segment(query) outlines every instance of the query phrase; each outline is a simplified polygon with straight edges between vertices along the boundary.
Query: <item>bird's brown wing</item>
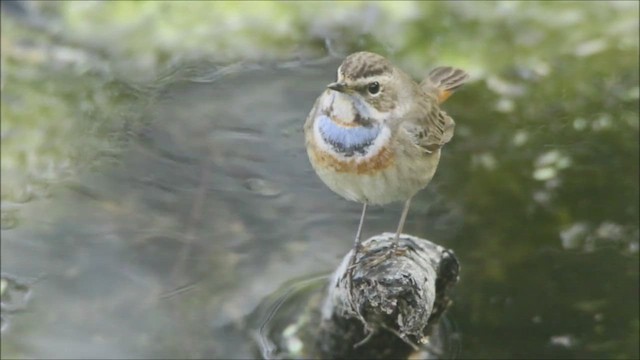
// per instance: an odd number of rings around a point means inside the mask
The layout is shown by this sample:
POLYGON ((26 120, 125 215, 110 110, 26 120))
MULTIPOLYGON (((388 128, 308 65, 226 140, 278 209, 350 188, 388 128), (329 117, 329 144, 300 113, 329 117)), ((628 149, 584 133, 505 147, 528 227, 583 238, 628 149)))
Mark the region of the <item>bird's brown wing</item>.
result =
POLYGON ((420 117, 409 130, 413 134, 416 144, 423 148, 428 152, 436 151, 450 141, 454 134, 455 122, 447 113, 440 109, 438 105, 443 102, 456 90, 465 83, 469 76, 464 70, 449 67, 438 67, 430 72, 428 77, 420 84, 420 88, 426 94, 420 117))
POLYGON ((454 133, 455 124, 454 120, 443 111, 434 106, 425 116, 417 121, 411 122, 406 128, 412 136, 415 144, 419 146, 429 153, 433 152, 441 148, 445 144, 450 141, 454 133))

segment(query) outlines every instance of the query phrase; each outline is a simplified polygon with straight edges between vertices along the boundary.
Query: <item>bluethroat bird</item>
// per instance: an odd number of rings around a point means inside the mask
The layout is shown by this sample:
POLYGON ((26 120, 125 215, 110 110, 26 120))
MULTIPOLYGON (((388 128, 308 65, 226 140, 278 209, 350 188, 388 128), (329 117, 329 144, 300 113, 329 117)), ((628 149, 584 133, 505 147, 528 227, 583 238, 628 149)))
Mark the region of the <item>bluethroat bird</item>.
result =
POLYGON ((381 205, 398 201, 405 201, 397 229, 393 249, 397 249, 412 197, 431 181, 439 162, 441 149, 453 137, 455 122, 438 106, 443 102, 469 78, 465 71, 450 67, 439 67, 431 71, 425 80, 418 84, 408 75, 382 56, 371 52, 357 52, 348 56, 338 68, 336 82, 331 83, 316 101, 306 120, 304 127, 307 153, 314 169, 323 182, 332 190, 346 199, 362 203, 363 207, 355 239, 355 247, 351 262, 352 266, 360 247, 360 239, 367 205, 381 205))

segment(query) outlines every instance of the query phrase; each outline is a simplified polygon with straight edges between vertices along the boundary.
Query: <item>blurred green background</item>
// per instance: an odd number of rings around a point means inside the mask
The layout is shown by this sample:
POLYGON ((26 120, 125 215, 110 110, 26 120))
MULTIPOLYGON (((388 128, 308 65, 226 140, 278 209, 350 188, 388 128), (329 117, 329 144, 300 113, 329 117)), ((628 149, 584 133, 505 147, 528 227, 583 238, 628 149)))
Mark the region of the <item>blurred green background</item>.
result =
MULTIPOLYGON (((457 123, 455 139, 447 145, 435 180, 414 202, 405 231, 454 249, 463 268, 449 317, 460 346, 453 354, 463 358, 638 358, 639 143, 639 33, 638 2, 248 2, 2 1, 0 58, 2 271, 24 278, 43 276, 34 286, 26 313, 3 313, 2 358, 253 357, 245 317, 260 301, 290 278, 331 271, 350 246, 360 207, 334 196, 316 177, 305 158, 302 128, 305 116, 344 56, 359 49, 379 52, 419 79, 437 65, 455 65, 471 72, 472 82, 444 105, 457 123), (184 287, 189 290, 170 297, 162 295, 184 287)), ((373 209, 367 218, 365 236, 394 229, 400 206, 373 209)), ((3 303, 10 301, 3 289, 3 303)))

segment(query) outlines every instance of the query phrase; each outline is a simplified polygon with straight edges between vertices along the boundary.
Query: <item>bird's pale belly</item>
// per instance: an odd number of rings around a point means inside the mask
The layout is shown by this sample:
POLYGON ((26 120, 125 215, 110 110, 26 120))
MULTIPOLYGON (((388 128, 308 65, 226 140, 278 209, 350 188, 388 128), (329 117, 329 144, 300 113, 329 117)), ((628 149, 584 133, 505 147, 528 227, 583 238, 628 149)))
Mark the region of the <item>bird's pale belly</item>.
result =
POLYGON ((430 154, 402 151, 396 147, 395 151, 390 149, 382 150, 377 159, 373 157, 367 161, 360 161, 363 159, 353 159, 347 162, 341 161, 327 153, 310 152, 311 163, 322 181, 332 190, 346 199, 363 203, 379 205, 397 201, 405 201, 427 186, 434 174, 438 164, 440 156, 440 150, 430 154), (385 155, 384 151, 389 151, 385 155))

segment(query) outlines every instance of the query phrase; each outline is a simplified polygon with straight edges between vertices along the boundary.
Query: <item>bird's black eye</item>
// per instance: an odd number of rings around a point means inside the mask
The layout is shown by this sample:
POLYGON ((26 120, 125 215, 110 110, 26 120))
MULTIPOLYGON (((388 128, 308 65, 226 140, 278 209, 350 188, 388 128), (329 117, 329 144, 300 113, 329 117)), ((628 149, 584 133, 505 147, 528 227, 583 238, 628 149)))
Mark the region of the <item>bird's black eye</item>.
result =
POLYGON ((380 86, 378 82, 377 81, 370 83, 368 86, 368 92, 373 95, 378 93, 380 89, 380 86))

